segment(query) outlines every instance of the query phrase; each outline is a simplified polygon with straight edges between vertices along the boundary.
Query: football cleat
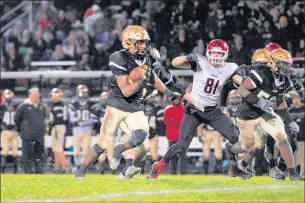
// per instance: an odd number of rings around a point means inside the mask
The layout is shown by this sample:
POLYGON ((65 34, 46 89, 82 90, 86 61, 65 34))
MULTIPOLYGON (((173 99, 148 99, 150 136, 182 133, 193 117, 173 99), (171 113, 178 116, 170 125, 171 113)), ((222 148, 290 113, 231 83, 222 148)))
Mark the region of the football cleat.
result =
POLYGON ((158 178, 159 174, 163 171, 164 171, 165 167, 165 164, 158 164, 161 162, 155 162, 152 166, 152 168, 148 176, 146 177, 149 179, 154 179, 158 178))
POLYGON ((269 170, 269 176, 272 177, 273 180, 285 180, 285 174, 276 166, 274 167, 269 170))
POLYGON ((290 175, 290 180, 293 181, 304 181, 305 179, 299 175, 295 174, 291 174, 293 175, 290 175))
POLYGON ((118 160, 114 158, 112 158, 112 159, 109 164, 109 165, 111 169, 112 170, 116 170, 120 163, 120 160, 118 160))

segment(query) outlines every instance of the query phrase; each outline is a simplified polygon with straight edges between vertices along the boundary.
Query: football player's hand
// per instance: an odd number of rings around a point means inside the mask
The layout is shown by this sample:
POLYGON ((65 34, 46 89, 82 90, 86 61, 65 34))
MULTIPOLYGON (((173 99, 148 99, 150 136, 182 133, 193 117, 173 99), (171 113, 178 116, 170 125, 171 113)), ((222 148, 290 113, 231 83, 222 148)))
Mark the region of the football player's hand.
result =
POLYGON ((300 133, 299 132, 299 126, 296 122, 292 122, 287 126, 289 126, 289 130, 292 132, 300 133))
POLYGON ((155 77, 153 71, 151 67, 148 67, 148 68, 145 73, 144 81, 147 83, 152 84, 150 85, 154 85, 155 81, 155 77))
POLYGON ((189 62, 198 62, 198 58, 197 55, 190 53, 192 54, 188 54, 186 57, 186 58, 188 61, 189 62))

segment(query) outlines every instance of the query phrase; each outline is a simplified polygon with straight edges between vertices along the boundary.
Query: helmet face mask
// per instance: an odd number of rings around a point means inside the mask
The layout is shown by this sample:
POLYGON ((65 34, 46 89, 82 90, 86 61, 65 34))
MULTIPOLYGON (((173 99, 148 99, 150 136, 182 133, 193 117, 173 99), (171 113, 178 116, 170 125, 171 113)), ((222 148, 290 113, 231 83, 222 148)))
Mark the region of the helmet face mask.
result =
POLYGON ((210 63, 216 67, 219 67, 224 66, 225 62, 228 57, 228 46, 226 42, 220 39, 214 39, 216 40, 212 40, 208 45, 206 53, 206 56, 209 62, 210 63), (222 56, 214 56, 218 54, 211 54, 216 52, 217 53, 222 53, 222 56))

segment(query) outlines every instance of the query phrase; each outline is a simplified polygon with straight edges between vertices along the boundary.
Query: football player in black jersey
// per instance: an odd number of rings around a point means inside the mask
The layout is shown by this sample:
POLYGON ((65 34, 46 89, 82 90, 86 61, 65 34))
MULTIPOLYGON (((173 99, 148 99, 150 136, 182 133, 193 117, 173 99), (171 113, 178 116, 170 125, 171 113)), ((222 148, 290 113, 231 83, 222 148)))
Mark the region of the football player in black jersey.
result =
POLYGON ((122 41, 123 49, 112 54, 109 59, 109 66, 113 74, 110 81, 111 91, 107 102, 107 106, 99 137, 96 144, 91 148, 82 165, 75 175, 76 178, 84 178, 88 167, 108 148, 110 142, 113 138, 114 134, 123 120, 127 124, 128 128, 132 130, 132 134, 129 140, 123 144, 119 144, 115 146, 113 158, 110 162, 111 169, 116 169, 120 162, 121 154, 127 150, 133 148, 142 144, 148 135, 149 129, 148 123, 143 111, 144 107, 143 92, 144 84, 150 84, 163 93, 164 93, 170 97, 177 97, 178 94, 166 88, 165 86, 159 78, 153 74, 152 70, 154 66, 152 57, 148 54, 147 44, 150 39, 148 33, 142 26, 133 25, 126 28, 122 33, 122 41), (137 67, 141 67, 146 66, 148 67, 140 80, 132 83, 129 82, 128 77, 131 71, 137 67))
MULTIPOLYGON (((290 115, 288 111, 286 103, 279 101, 273 101, 278 103, 274 109, 276 114, 280 116, 283 121, 285 126, 285 130, 289 138, 289 142, 292 147, 293 152, 297 150, 295 138, 298 131, 298 127, 296 123, 292 120, 290 115)), ((277 167, 277 155, 274 155, 274 149, 275 143, 274 139, 269 135, 267 138, 266 147, 267 151, 265 153, 267 159, 269 163, 269 175, 274 179, 284 179, 285 177, 284 173, 277 167)), ((269 54, 270 54, 269 50, 274 50, 268 46, 265 48, 259 49, 253 53, 252 58, 252 65, 243 65, 239 66, 238 71, 241 76, 245 77, 249 76, 253 66, 259 64, 267 65, 268 61, 269 54)), ((292 72, 289 77, 292 82, 295 89, 299 92, 301 97, 303 97, 302 90, 303 87, 301 83, 298 79, 296 72, 292 72)), ((245 170, 247 163, 243 162, 243 166, 239 165, 240 168, 245 170)), ((261 149, 258 153, 262 153, 261 149)), ((251 162, 250 158, 247 162, 251 162)), ((224 99, 227 96, 223 96, 224 99)), ((282 100, 281 96, 279 100, 282 100)), ((253 167, 256 168, 256 165, 253 167)))
POLYGON ((272 96, 277 98, 277 106, 283 102, 283 95, 289 91, 291 84, 291 80, 290 76, 295 70, 291 67, 292 59, 290 54, 287 50, 281 49, 276 49, 270 53, 267 65, 260 65, 253 66, 248 78, 243 81, 238 89, 239 94, 244 98, 238 108, 237 112, 238 122, 237 122, 240 132, 240 142, 226 148, 228 152, 238 153, 247 152, 247 153, 241 165, 251 159, 256 152, 264 147, 266 137, 264 135, 270 135, 277 141, 279 146, 281 155, 285 161, 290 176, 290 180, 302 180, 302 177, 296 174, 295 165, 291 148, 287 136, 282 119, 273 111, 274 103, 269 100, 272 96))
POLYGON ((81 163, 81 144, 83 143, 82 151, 84 156, 88 153, 90 148, 91 142, 91 134, 93 123, 94 123, 92 115, 90 111, 91 107, 93 104, 92 102, 88 101, 89 91, 87 86, 82 84, 77 86, 76 91, 78 96, 74 98, 70 101, 69 108, 69 120, 72 125, 73 138, 74 158, 75 167, 79 167, 81 163))
POLYGON ((50 110, 49 124, 51 129, 52 143, 52 148, 54 155, 55 168, 54 171, 56 173, 68 173, 66 158, 64 151, 64 143, 66 131, 66 126, 68 119, 68 111, 67 107, 63 101, 62 100, 64 96, 64 95, 63 91, 59 88, 53 88, 51 91, 51 97, 52 101, 51 105, 50 110))
POLYGON ((9 152, 10 148, 10 144, 12 152, 14 168, 14 173, 17 173, 17 167, 18 143, 18 139, 17 128, 14 121, 14 116, 16 111, 17 105, 12 101, 14 97, 14 92, 11 90, 7 89, 3 91, 4 98, 4 102, 0 107, 1 109, 0 114, 3 114, 0 116, 1 120, 1 139, 3 151, 3 157, 1 157, 1 172, 4 173, 5 171, 7 160, 7 156, 9 152))

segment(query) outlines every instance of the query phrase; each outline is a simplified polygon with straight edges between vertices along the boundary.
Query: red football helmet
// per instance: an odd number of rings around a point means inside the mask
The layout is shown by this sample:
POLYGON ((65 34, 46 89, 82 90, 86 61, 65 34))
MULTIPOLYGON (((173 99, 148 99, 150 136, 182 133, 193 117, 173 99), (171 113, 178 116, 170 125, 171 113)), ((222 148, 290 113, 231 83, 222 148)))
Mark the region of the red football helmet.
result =
POLYGON ((224 40, 218 39, 214 39, 208 44, 206 54, 208 60, 211 64, 219 66, 224 65, 224 63, 228 57, 228 53, 229 49, 227 44, 224 40), (223 56, 219 57, 211 56, 211 52, 219 52, 224 54, 223 56))
POLYGON ((269 43, 265 48, 269 50, 269 52, 272 52, 273 50, 282 48, 279 44, 275 43, 269 43))

